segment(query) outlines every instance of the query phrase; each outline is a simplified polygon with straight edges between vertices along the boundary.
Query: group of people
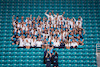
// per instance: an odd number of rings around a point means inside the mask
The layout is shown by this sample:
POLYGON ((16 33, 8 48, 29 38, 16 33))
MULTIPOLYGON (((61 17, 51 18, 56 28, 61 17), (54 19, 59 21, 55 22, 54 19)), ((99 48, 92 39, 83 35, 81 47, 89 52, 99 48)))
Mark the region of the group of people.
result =
POLYGON ((58 54, 53 48, 55 47, 51 46, 46 46, 46 48, 42 47, 44 48, 44 64, 46 64, 46 67, 51 67, 51 64, 53 64, 53 67, 58 67, 58 54))
POLYGON ((20 21, 18 15, 15 20, 14 17, 15 17, 13 14, 12 20, 13 20, 12 24, 14 28, 13 33, 14 34, 11 38, 13 42, 12 45, 16 44, 20 46, 18 47, 25 47, 29 49, 31 47, 42 47, 42 48, 47 46, 51 46, 55 47, 64 48, 66 47, 68 49, 77 48, 78 45, 84 45, 83 41, 84 43, 84 41, 83 37, 85 33, 84 29, 82 27, 82 20, 83 20, 81 16, 78 17, 78 19, 77 21, 74 17, 70 19, 70 18, 67 17, 66 19, 64 16, 65 12, 64 11, 62 15, 59 15, 59 13, 55 14, 54 14, 53 10, 52 12, 49 12, 49 14, 47 14, 48 10, 45 13, 45 14, 47 17, 48 18, 44 17, 43 16, 43 20, 39 15, 37 18, 35 17, 34 16, 32 20, 32 15, 29 16, 31 17, 27 17, 24 21, 24 17, 22 16, 20 21))

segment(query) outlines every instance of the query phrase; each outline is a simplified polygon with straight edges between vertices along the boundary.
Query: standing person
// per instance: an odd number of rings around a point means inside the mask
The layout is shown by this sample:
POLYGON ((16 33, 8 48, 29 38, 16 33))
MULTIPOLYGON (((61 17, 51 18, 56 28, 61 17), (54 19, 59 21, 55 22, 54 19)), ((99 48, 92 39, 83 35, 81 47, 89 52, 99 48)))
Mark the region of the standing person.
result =
POLYGON ((76 22, 76 26, 79 26, 77 27, 82 28, 82 20, 83 20, 81 16, 79 16, 78 20, 76 22))
POLYGON ((51 64, 54 64, 54 61, 55 51, 54 49, 52 55, 51 60, 51 64))
POLYGON ((56 16, 52 10, 52 13, 54 17, 54 22, 58 21, 57 22, 57 24, 59 20, 59 22, 64 21, 64 17, 63 17, 65 13, 64 11, 62 15, 59 15, 59 13, 56 14, 56 16))
POLYGON ((49 14, 47 14, 48 10, 45 12, 45 15, 48 17, 48 21, 50 21, 50 18, 52 22, 53 20, 53 16, 52 16, 50 11, 49 14))
POLYGON ((54 66, 52 67, 58 67, 58 54, 55 50, 54 62, 54 66))
POLYGON ((46 57, 48 46, 43 46, 45 45, 42 46, 44 50, 44 64, 46 64, 46 57))
POLYGON ((47 51, 46 58, 46 67, 51 67, 51 55, 50 51, 47 51))

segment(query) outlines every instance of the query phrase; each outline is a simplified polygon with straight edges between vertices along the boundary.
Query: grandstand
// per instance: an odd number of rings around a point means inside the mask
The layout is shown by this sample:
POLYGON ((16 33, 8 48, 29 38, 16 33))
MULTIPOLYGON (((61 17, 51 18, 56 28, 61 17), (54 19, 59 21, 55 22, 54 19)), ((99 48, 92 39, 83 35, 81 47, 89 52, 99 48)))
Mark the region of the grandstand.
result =
POLYGON ((100 19, 100 0, 58 0, 60 1, 56 0, 1 0, 0 3, 0 67, 20 67, 44 67, 47 65, 43 64, 43 58, 44 54, 43 52, 44 50, 40 48, 34 48, 28 49, 22 48, 18 48, 17 49, 18 45, 12 45, 11 37, 13 36, 13 32, 12 17, 13 15, 18 16, 19 16, 20 19, 22 15, 23 17, 24 15, 24 19, 32 14, 32 16, 37 17, 38 15, 42 17, 42 19, 45 15, 46 10, 52 11, 53 9, 54 13, 57 13, 62 14, 65 10, 65 14, 64 17, 68 17, 71 18, 73 17, 78 18, 80 15, 83 19, 83 24, 82 24, 84 29, 85 29, 84 41, 84 45, 80 46, 79 44, 78 49, 62 49, 54 48, 58 53, 58 62, 59 67, 97 67, 96 52, 96 44, 100 42, 100 23, 99 25, 100 19))

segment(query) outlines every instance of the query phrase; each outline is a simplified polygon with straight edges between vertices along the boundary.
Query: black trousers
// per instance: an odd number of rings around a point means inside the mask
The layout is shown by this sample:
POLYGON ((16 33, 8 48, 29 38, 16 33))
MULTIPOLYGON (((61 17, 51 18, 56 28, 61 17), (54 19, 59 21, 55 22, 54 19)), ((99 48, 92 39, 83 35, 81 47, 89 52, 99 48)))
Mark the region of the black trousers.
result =
POLYGON ((45 55, 44 57, 44 64, 46 64, 45 55))
MULTIPOLYGON (((73 47, 74 46, 69 47, 72 49, 73 47)), ((74 47, 77 48, 77 46, 74 47)))

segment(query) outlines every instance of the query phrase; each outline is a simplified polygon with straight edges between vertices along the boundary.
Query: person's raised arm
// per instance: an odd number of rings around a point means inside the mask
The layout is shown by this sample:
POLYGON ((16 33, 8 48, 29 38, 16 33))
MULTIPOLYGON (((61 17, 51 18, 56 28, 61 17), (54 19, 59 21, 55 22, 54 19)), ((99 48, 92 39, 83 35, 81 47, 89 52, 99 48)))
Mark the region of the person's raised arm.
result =
POLYGON ((47 15, 48 9, 45 13, 46 16, 50 16, 48 14, 47 15))
POLYGON ((82 20, 81 21, 83 20, 81 16, 78 17, 82 20))
POLYGON ((62 16, 66 13, 64 12, 63 12, 62 16))
POLYGON ((12 22, 14 22, 14 19, 15 15, 13 15, 12 18, 12 22))
POLYGON ((13 40, 14 35, 10 38, 13 40))
POLYGON ((45 13, 47 14, 48 10, 47 9, 45 13))
POLYGON ((47 50, 46 57, 47 59, 48 53, 48 52, 47 50))
POLYGON ((54 12, 52 11, 53 16, 55 16, 54 12))
POLYGON ((30 15, 30 20, 32 20, 32 15, 30 15))
POLYGON ((83 28, 83 36, 85 34, 85 30, 83 28))
POLYGON ((84 42, 84 39, 82 39, 82 42, 84 42))
POLYGON ((50 50, 49 49, 50 58, 51 56, 50 50))
POLYGON ((56 16, 52 10, 53 17, 54 16, 55 17, 56 16))
POLYGON ((76 23, 76 20, 73 16, 73 18, 76 23))

